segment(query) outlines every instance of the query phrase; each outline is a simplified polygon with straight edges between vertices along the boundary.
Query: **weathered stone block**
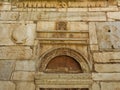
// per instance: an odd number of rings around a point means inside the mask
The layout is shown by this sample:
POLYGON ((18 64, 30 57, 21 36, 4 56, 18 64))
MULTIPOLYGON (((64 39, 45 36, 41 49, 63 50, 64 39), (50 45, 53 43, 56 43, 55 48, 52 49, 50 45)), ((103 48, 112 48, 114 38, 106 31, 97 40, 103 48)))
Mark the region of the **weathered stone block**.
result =
POLYGON ((88 23, 84 22, 68 22, 67 25, 67 29, 71 31, 75 31, 84 30, 88 30, 88 23))
POLYGON ((93 53, 93 57, 95 62, 120 62, 120 56, 119 58, 120 52, 99 52, 97 53, 93 53))
POLYGON ((34 81, 34 74, 36 73, 32 72, 27 72, 21 71, 17 71, 13 73, 12 76, 11 80, 20 81, 34 81))
MULTIPOLYGON (((82 15, 80 15, 82 19, 80 20, 85 21, 106 21, 106 16, 104 12, 88 12, 84 13, 84 11, 82 15)), ((81 11, 80 13, 82 13, 81 11)))
POLYGON ((16 65, 15 70, 28 71, 35 71, 35 61, 31 61, 30 59, 30 61, 26 60, 27 61, 16 61, 16 65))
POLYGON ((94 22, 90 22, 89 25, 89 32, 90 44, 97 44, 98 41, 97 40, 96 27, 94 22))
POLYGON ((107 7, 99 7, 93 8, 89 8, 89 11, 118 11, 119 10, 117 6, 111 6, 107 7))
POLYGON ((119 20, 120 20, 120 12, 108 12, 107 15, 108 19, 119 20))
POLYGON ((31 11, 27 12, 20 12, 19 20, 24 20, 28 21, 35 20, 40 20, 41 18, 41 14, 42 14, 44 13, 34 11, 31 11))
POLYGON ((117 0, 108 0, 108 5, 111 6, 117 6, 117 0))
POLYGON ((120 22, 100 22, 96 23, 96 25, 98 38, 100 49, 108 50, 112 49, 116 49, 120 48, 120 34, 119 36, 120 32, 120 22))
MULTIPOLYGON (((68 8, 67 11, 74 12, 75 12, 78 11, 76 12, 83 11, 88 11, 88 8, 84 7, 86 8, 68 8)), ((66 11, 66 8, 61 8, 59 9, 57 10, 59 11, 66 11)))
POLYGON ((47 32, 41 32, 37 33, 37 39, 43 40, 48 39, 48 40, 51 39, 56 39, 56 41, 61 39, 62 37, 62 40, 66 40, 67 39, 69 41, 73 41, 74 39, 74 42, 77 38, 80 42, 81 40, 85 41, 86 40, 87 41, 89 37, 89 36, 88 32, 67 32, 69 33, 65 32, 55 32, 55 31, 51 33, 47 32))
POLYGON ((29 45, 33 45, 34 44, 35 34, 36 25, 31 23, 32 24, 26 24, 23 22, 19 23, 14 24, 16 23, 6 24, 2 24, 1 22, 0 26, 1 30, 0 31, 1 32, 0 35, 0 45, 14 45, 18 44, 29 45))
POLYGON ((98 80, 99 81, 101 80, 104 81, 102 80, 107 81, 112 81, 110 80, 119 81, 120 79, 120 73, 92 73, 92 79, 94 80, 98 80))
POLYGON ((15 90, 15 84, 13 82, 7 81, 0 81, 0 90, 15 90))
POLYGON ((119 7, 120 5, 120 0, 117 0, 118 4, 119 7))
POLYGON ((19 20, 46 20, 53 21, 53 20, 57 21, 55 20, 60 21, 58 20, 63 21, 67 21, 65 20, 70 21, 106 21, 106 16, 105 12, 73 12, 75 13, 71 12, 51 12, 48 11, 44 12, 20 12, 20 15, 19 20))
POLYGON ((120 64, 95 64, 94 68, 95 66, 95 71, 100 72, 120 72, 120 64))
POLYGON ((11 9, 11 4, 7 2, 2 2, 1 4, 0 2, 1 6, 0 4, 0 10, 2 11, 6 10, 4 11, 10 11, 11 9))
POLYGON ((18 82, 16 86, 16 90, 35 90, 35 86, 34 83, 30 82, 18 82))
POLYGON ((99 82, 93 82, 92 86, 92 90, 101 90, 100 87, 100 86, 99 82))
POLYGON ((11 75, 14 69, 15 63, 15 61, 13 60, 0 60, 0 80, 10 80, 11 75))
POLYGON ((12 46, 8 47, 0 47, 0 59, 19 59, 17 60, 25 59, 23 60, 28 59, 32 59, 33 54, 33 50, 28 46, 24 47, 25 46, 12 46))
POLYGON ((68 80, 73 79, 77 79, 75 80, 79 79, 84 80, 88 80, 92 78, 92 74, 87 73, 75 74, 56 74, 48 73, 50 74, 42 73, 36 73, 35 79, 37 80, 44 79, 49 79, 47 80, 52 79, 57 79, 55 80, 59 79, 63 80, 66 79, 68 80))
POLYGON ((4 12, 0 12, 0 20, 4 20, 2 21, 8 20, 6 21, 12 20, 13 21, 18 20, 19 16, 19 13, 17 12, 8 12, 2 11, 4 12))
POLYGON ((101 82, 101 90, 120 90, 120 82, 101 82))
POLYGON ((49 30, 55 30, 55 22, 51 21, 41 21, 37 23, 37 31, 46 30, 46 31, 49 30))
POLYGON ((99 49, 98 45, 90 45, 90 49, 96 51, 100 50, 99 49))
MULTIPOLYGON (((88 24, 85 22, 67 22, 67 30, 70 31, 75 31, 84 30, 88 30, 88 24)), ((55 26, 57 26, 55 21, 41 21, 37 23, 37 31, 46 30, 46 31, 49 30, 56 30, 57 27, 55 26)))

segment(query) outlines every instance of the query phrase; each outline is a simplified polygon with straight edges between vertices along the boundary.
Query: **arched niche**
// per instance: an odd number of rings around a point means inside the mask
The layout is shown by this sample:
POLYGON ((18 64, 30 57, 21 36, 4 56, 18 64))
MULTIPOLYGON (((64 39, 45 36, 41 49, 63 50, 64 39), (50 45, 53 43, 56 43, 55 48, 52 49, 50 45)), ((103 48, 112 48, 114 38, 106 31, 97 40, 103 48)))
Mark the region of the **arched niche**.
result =
POLYGON ((37 70, 38 72, 42 72, 46 71, 47 68, 51 61, 52 63, 53 59, 60 57, 59 58, 62 56, 65 56, 67 58, 72 59, 73 62, 73 59, 75 63, 79 65, 79 70, 82 70, 77 72, 80 72, 78 73, 84 72, 82 73, 86 72, 84 73, 92 71, 90 69, 90 65, 91 65, 89 60, 87 59, 86 58, 84 55, 77 51, 69 48, 55 48, 57 49, 50 50, 42 55, 40 57, 38 61, 37 62, 37 70))
POLYGON ((47 66, 46 67, 45 71, 43 72, 50 73, 82 73, 83 71, 80 64, 73 58, 69 56, 65 55, 59 55, 61 56, 57 56, 50 60, 47 66))

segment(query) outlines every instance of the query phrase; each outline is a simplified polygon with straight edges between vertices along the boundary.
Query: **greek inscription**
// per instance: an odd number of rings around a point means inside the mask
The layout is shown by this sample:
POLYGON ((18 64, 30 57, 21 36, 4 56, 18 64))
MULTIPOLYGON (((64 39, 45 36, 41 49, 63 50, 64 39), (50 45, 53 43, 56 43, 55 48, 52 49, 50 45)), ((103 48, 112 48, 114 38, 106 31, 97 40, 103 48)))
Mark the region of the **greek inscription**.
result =
MULTIPOLYGON (((107 0, 100 0, 102 1, 96 0, 90 0, 92 1, 86 0, 79 0, 71 1, 73 0, 66 1, 68 0, 62 1, 55 0, 49 1, 49 4, 47 0, 46 1, 42 0, 38 0, 40 1, 36 0, 32 1, 33 0, 26 0, 28 1, 24 0, 19 0, 17 1, 13 1, 13 5, 16 5, 18 7, 22 7, 26 8, 31 7, 35 8, 36 6, 36 8, 39 7, 49 8, 50 7, 60 8, 75 7, 98 7, 107 6, 107 2, 108 3, 110 2, 107 0)), ((111 0, 113 1, 115 0, 111 0)))

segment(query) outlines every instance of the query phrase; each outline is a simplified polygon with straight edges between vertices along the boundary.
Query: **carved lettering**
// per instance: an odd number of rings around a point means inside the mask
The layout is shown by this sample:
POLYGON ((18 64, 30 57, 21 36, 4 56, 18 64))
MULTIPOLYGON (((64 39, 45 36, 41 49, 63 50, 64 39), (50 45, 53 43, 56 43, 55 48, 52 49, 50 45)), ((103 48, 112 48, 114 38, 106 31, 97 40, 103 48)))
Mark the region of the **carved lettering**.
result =
POLYGON ((104 0, 98 1, 100 0, 93 0, 95 1, 91 0, 92 1, 88 0, 83 0, 69 1, 71 0, 67 1, 59 1, 57 0, 53 1, 53 0, 48 2, 47 0, 46 1, 42 0, 37 1, 37 0, 36 1, 34 0, 35 1, 29 0, 25 1, 27 0, 19 0, 21 1, 17 0, 19 1, 13 1, 13 4, 17 6, 18 7, 27 7, 25 8, 32 7, 36 8, 35 7, 37 8, 39 7, 48 8, 52 7, 59 8, 64 8, 69 7, 67 8, 74 7, 97 7, 108 6, 106 5, 110 2, 115 2, 114 0, 110 1, 108 0, 104 0))

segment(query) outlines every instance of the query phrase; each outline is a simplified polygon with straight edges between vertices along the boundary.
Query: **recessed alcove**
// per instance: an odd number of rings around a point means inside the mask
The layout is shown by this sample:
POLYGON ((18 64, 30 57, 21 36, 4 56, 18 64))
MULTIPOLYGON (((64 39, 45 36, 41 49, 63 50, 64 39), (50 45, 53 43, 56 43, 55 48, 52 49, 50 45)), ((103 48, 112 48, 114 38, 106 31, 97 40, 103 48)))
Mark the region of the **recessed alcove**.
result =
POLYGON ((84 56, 84 55, 79 52, 69 48, 56 48, 58 49, 48 50, 48 52, 42 55, 38 61, 37 64, 38 73, 36 73, 35 80, 36 85, 37 89, 38 90, 90 90, 92 83, 93 82, 91 78, 92 78, 91 75, 92 77, 90 70, 90 63, 84 56))
POLYGON ((69 56, 63 55, 59 56, 57 56, 52 59, 51 60, 48 64, 45 70, 45 72, 50 73, 82 73, 83 72, 81 67, 79 63, 73 58, 69 56))

